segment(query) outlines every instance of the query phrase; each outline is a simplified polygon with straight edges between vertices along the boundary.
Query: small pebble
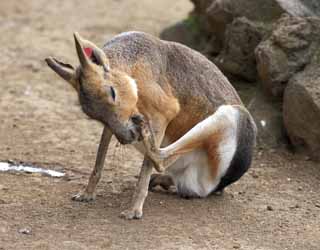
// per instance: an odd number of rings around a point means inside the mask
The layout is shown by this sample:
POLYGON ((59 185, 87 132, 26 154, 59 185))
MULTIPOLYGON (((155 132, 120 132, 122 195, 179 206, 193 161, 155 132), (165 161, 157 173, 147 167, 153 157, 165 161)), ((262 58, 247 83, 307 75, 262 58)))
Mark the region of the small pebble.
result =
POLYGON ((311 157, 307 156, 306 158, 305 156, 305 161, 311 161, 311 157))
POLYGON ((303 189, 300 185, 298 188, 298 191, 302 191, 303 189))
POLYGON ((291 206, 288 208, 293 209, 300 208, 300 207, 297 203, 295 206, 291 206))
POLYGON ((240 247, 240 244, 234 244, 233 247, 235 249, 240 249, 241 245, 240 247))
POLYGON ((260 178, 259 177, 256 173, 252 173, 252 177, 256 179, 256 178, 260 178))
POLYGON ((6 191, 7 189, 8 191, 8 187, 5 186, 0 184, 0 190, 6 191))
POLYGON ((27 228, 29 227, 25 228, 22 228, 17 231, 22 234, 30 235, 32 231, 31 228, 27 228))
POLYGON ((274 210, 272 206, 268 205, 267 208, 268 211, 273 211, 274 210))

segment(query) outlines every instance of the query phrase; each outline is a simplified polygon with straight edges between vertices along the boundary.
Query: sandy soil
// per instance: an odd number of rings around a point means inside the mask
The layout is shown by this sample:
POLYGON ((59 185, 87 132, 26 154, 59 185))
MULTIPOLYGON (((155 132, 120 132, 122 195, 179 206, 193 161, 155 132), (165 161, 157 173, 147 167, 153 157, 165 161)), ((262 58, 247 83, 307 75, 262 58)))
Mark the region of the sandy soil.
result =
POLYGON ((0 2, 0 41, 2 45, 0 60, 0 160, 5 161, 10 159, 38 164, 43 167, 65 171, 69 177, 61 179, 45 177, 35 174, 16 174, 0 173, 0 249, 202 249, 244 249, 248 250, 299 249, 313 250, 320 249, 320 178, 319 165, 281 150, 257 149, 252 169, 237 183, 228 189, 223 197, 210 197, 206 199, 184 200, 171 193, 151 192, 146 200, 143 220, 127 221, 119 218, 119 213, 128 207, 142 158, 129 147, 122 147, 113 142, 98 190, 97 202, 88 204, 71 201, 70 196, 80 190, 86 182, 94 162, 97 146, 102 129, 101 125, 87 118, 80 110, 76 96, 72 89, 47 68, 43 59, 50 54, 73 63, 77 61, 71 33, 75 30, 100 45, 107 39, 120 32, 128 30, 141 30, 157 35, 164 28, 185 17, 192 7, 188 0, 169 1, 133 0, 94 0, 90 1, 70 0, 66 1, 60 0, 49 1, 41 0, 12 0, 0 2), (30 230, 30 234, 23 234, 24 229, 30 230))

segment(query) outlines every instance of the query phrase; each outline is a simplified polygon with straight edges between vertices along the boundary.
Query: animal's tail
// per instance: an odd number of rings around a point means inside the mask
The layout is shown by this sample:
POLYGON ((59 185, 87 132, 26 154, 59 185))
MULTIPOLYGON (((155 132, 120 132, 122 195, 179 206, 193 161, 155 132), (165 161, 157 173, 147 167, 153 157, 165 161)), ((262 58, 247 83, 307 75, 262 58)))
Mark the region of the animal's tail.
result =
POLYGON ((250 166, 252 161, 253 151, 256 141, 257 129, 256 125, 252 117, 248 111, 243 107, 239 106, 240 116, 239 122, 237 130, 237 148, 226 174, 222 177, 220 182, 214 192, 218 192, 223 191, 224 188, 229 185, 240 179, 241 176, 248 170, 250 166))

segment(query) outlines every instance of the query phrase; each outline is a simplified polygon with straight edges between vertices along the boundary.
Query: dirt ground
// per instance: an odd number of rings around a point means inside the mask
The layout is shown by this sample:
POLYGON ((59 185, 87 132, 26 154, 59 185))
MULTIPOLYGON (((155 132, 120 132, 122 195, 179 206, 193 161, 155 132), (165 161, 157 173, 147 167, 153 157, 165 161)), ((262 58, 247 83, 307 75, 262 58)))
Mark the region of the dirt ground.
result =
POLYGON ((224 196, 204 199, 184 200, 171 193, 157 192, 150 193, 146 201, 143 220, 127 221, 119 218, 119 213, 128 207, 142 158, 129 147, 120 147, 114 140, 97 192, 97 200, 93 203, 80 203, 69 200, 86 183, 95 159, 96 150, 102 129, 101 125, 87 118, 80 110, 76 96, 72 89, 47 68, 43 59, 50 54, 75 64, 77 60, 71 34, 76 31, 100 45, 107 39, 120 32, 130 30, 141 30, 157 35, 164 28, 184 18, 192 7, 188 0, 163 0, 159 1, 143 0, 93 0, 89 1, 71 0, 12 0, 0 2, 0 41, 2 45, 0 60, 0 160, 5 161, 10 159, 38 164, 43 167, 64 171, 68 174, 67 178, 51 178, 33 174, 16 174, 0 173, 0 249, 159 249, 209 249, 282 250, 287 249, 320 250, 320 166, 302 157, 294 156, 284 150, 257 149, 252 168, 239 182, 227 189, 224 196), (22 234, 23 229, 32 230, 29 234, 22 234))

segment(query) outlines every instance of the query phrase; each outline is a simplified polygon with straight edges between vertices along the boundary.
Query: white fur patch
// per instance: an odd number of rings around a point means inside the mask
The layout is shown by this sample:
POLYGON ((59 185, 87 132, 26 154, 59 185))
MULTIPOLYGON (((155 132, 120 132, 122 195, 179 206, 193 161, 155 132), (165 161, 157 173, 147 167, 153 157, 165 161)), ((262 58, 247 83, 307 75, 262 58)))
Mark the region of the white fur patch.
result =
POLYGON ((209 170, 207 153, 202 150, 196 150, 182 156, 181 158, 169 167, 166 171, 173 179, 174 183, 180 190, 180 192, 185 193, 193 194, 200 197, 205 197, 212 190, 211 185, 213 181, 209 182, 208 175, 209 175, 208 170, 209 170))
POLYGON ((184 144, 183 141, 193 140, 198 137, 205 138, 212 133, 213 130, 217 129, 220 124, 219 120, 223 120, 223 124, 229 129, 224 130, 223 138, 218 148, 218 153, 220 157, 220 161, 217 174, 215 180, 211 180, 209 170, 210 168, 206 152, 200 150, 196 150, 184 155, 174 164, 168 168, 168 173, 173 177, 175 184, 192 193, 196 194, 201 197, 205 197, 214 190, 228 169, 236 151, 237 143, 237 125, 239 118, 239 111, 235 108, 229 105, 222 105, 215 113, 199 123, 176 142, 161 150, 170 155, 170 151, 180 147, 184 144))
POLYGON ((220 158, 220 163, 218 168, 218 172, 216 177, 220 182, 220 180, 225 174, 227 170, 228 169, 236 151, 237 145, 237 126, 239 118, 239 111, 231 106, 227 106, 229 107, 228 109, 224 109, 224 114, 229 121, 230 123, 230 129, 226 130, 226 131, 222 140, 219 146, 218 150, 220 158))
POLYGON ((131 78, 133 77, 127 76, 128 80, 130 86, 132 91, 136 98, 138 98, 138 89, 135 79, 131 78))

